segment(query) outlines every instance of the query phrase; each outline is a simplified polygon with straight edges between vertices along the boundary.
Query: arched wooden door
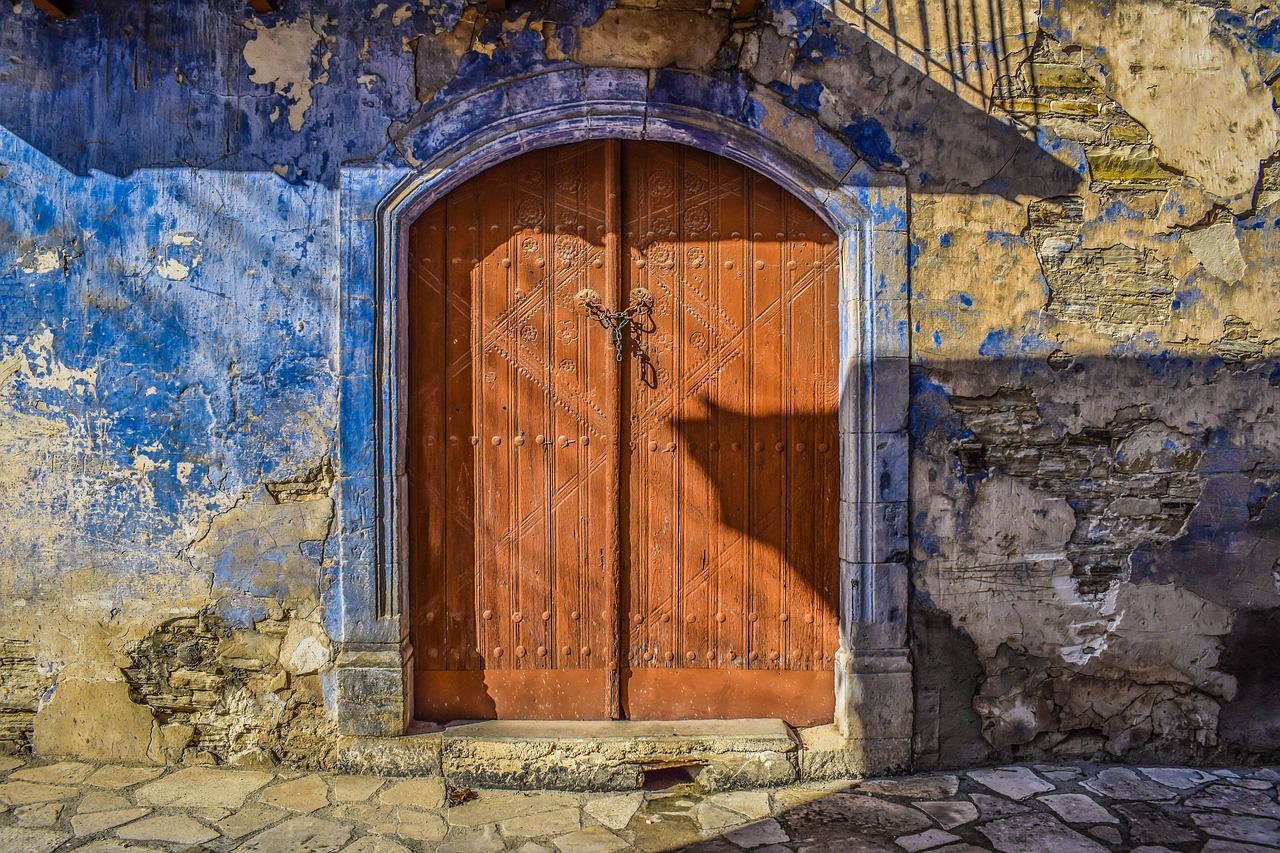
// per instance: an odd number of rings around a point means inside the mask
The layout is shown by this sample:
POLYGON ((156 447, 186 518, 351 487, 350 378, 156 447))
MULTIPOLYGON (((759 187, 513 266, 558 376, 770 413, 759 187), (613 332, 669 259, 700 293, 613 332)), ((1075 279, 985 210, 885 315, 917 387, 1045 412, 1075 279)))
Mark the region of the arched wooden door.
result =
POLYGON ((839 458, 837 416, 839 246, 814 212, 772 181, 724 158, 674 144, 602 140, 531 152, 472 179, 426 211, 411 227, 409 270, 408 522, 415 707, 420 719, 654 719, 779 717, 799 726, 831 721, 834 708, 833 656, 837 647, 839 458))

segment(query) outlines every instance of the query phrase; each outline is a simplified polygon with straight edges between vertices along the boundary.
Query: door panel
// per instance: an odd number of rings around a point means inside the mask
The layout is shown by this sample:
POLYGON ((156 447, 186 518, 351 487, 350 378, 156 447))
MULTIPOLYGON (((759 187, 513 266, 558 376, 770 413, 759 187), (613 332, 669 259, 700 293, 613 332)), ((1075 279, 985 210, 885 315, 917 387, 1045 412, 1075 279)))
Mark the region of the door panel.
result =
POLYGON ((409 290, 408 517, 416 714, 431 721, 469 718, 636 719, 779 716, 797 725, 831 721, 834 709, 833 656, 837 646, 838 435, 836 421, 838 247, 816 214, 768 179, 723 158, 678 145, 611 142, 574 144, 523 155, 469 181, 421 216, 411 229, 409 290), (655 298, 650 316, 637 318, 620 363, 602 323, 576 312, 575 294, 591 288, 607 310, 623 307, 632 288, 647 288, 655 298))
POLYGON ((629 719, 783 716, 795 725, 829 722, 833 714, 837 612, 835 519, 838 513, 838 457, 835 384, 838 251, 834 238, 814 213, 772 181, 723 158, 678 145, 630 142, 624 146, 623 225, 627 287, 643 287, 654 294, 653 331, 642 338, 649 357, 629 367, 632 409, 623 603, 628 634, 624 698, 629 719))
POLYGON ((606 331, 574 310, 573 295, 586 286, 604 290, 609 277, 604 260, 603 142, 531 153, 499 166, 458 188, 412 226, 409 307, 410 386, 408 466, 416 708, 425 719, 484 718, 597 718, 608 715, 604 692, 607 638, 616 631, 616 591, 607 587, 605 566, 617 553, 615 528, 582 522, 608 504, 617 484, 611 442, 616 436, 617 371, 597 356, 608 348, 606 331))

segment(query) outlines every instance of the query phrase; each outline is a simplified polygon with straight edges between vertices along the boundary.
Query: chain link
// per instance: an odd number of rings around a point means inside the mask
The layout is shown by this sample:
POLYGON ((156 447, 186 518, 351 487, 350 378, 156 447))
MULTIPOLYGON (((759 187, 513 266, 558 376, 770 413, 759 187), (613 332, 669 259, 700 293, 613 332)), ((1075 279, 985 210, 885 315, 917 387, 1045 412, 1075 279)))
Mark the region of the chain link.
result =
MULTIPOLYGON (((626 337, 625 331, 629 326, 638 333, 643 330, 632 320, 639 315, 648 315, 651 307, 648 300, 637 300, 626 308, 618 311, 606 311, 596 302, 584 303, 585 310, 609 331, 610 342, 614 349, 617 362, 623 362, 626 337)), ((645 358, 647 354, 637 334, 634 341, 634 346, 638 356, 645 358)))

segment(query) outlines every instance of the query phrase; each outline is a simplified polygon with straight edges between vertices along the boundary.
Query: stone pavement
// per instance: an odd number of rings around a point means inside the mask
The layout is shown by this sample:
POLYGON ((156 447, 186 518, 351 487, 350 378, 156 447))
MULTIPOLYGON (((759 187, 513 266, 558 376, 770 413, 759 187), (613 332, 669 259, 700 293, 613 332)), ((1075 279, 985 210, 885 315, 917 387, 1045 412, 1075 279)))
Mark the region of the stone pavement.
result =
POLYGON ((1106 851, 1245 853, 1280 850, 1280 771, 1274 768, 1202 769, 1040 764, 708 795, 689 784, 624 794, 447 790, 440 778, 403 779, 255 769, 130 767, 0 756, 0 852, 9 853, 164 851, 171 853, 399 853, 403 851, 561 853, 680 850, 701 853, 858 853, 864 851, 1091 853, 1106 851))

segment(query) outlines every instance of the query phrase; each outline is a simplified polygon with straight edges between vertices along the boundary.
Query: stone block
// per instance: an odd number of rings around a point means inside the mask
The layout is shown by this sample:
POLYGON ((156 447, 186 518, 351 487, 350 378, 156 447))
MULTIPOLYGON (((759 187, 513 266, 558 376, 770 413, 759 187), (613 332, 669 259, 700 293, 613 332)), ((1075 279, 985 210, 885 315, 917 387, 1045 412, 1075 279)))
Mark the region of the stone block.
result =
POLYGON ((908 570, 904 563, 857 564, 848 569, 848 581, 850 588, 851 614, 851 644, 865 661, 872 650, 881 649, 897 650, 907 646, 906 623, 908 584, 908 570))
POLYGON ((399 667, 391 668, 351 667, 337 666, 332 674, 337 693, 339 734, 364 738, 387 738, 401 734, 405 730, 407 712, 402 671, 399 667))
POLYGON ((885 357, 876 359, 873 370, 864 385, 867 389, 867 398, 871 407, 869 422, 865 425, 871 432, 890 434, 906 430, 910 397, 910 360, 904 357, 885 357))
POLYGON ((343 772, 355 775, 407 776, 439 776, 441 772, 440 756, 441 752, 441 733, 436 732, 395 737, 339 737, 337 759, 338 768, 343 772))
POLYGON ((871 672, 854 670, 847 674, 849 697, 847 724, 849 736, 859 740, 882 739, 911 739, 913 722, 913 687, 910 669, 900 672, 871 672))
POLYGON ((136 764, 163 763, 164 757, 159 725, 148 709, 131 701, 127 686, 122 682, 90 681, 73 678, 60 681, 47 705, 35 716, 34 751, 42 755, 64 755, 100 761, 136 764))
POLYGON ((1049 113, 1053 115, 1090 118, 1095 117, 1100 113, 1099 105, 1089 101, 1073 100, 1052 100, 1049 105, 1049 113))
POLYGON ((1073 89, 1090 90, 1098 88, 1098 83, 1081 66, 1059 63, 1029 62, 1023 65, 1020 71, 1020 75, 1026 85, 1036 90, 1055 89, 1073 89))
POLYGON ((1165 169, 1154 155, 1129 153, 1113 149, 1108 151, 1093 151, 1088 153, 1088 161, 1092 178, 1097 181, 1138 182, 1169 181, 1178 176, 1165 169))
POLYGON ((912 758, 910 738, 851 738, 843 736, 834 724, 799 730, 803 745, 800 755, 799 778, 805 783, 858 779, 870 775, 900 772, 909 766, 912 758))
POLYGON ((269 783, 274 778, 271 773, 252 771, 237 771, 203 767, 192 767, 173 773, 137 789, 138 802, 161 807, 184 808, 217 807, 231 809, 241 808, 249 794, 269 783))

